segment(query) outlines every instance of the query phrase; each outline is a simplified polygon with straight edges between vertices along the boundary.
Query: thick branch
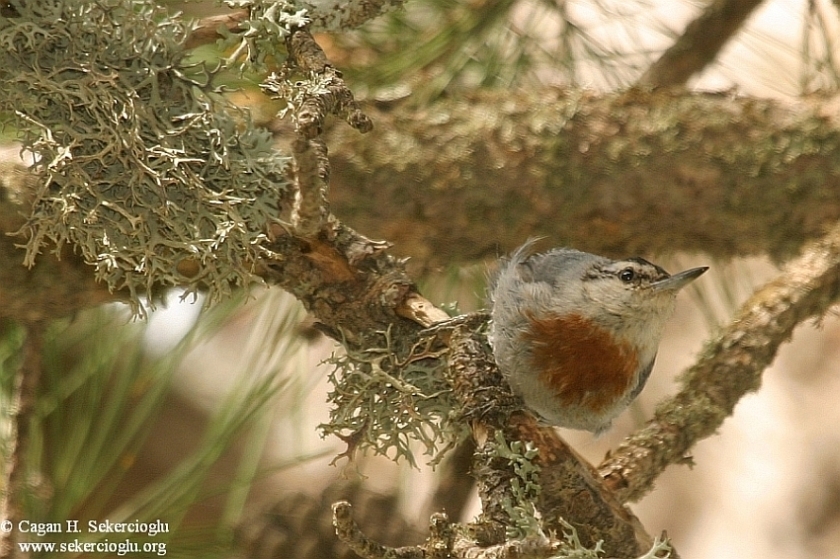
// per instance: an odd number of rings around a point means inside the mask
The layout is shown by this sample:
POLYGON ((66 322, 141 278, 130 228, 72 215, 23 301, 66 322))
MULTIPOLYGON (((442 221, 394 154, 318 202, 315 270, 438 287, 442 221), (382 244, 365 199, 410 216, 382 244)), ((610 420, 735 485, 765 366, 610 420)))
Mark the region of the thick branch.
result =
POLYGON ((533 92, 489 92, 448 100, 418 110, 402 104, 383 110, 365 108, 380 129, 389 133, 363 137, 341 126, 328 133, 333 173, 331 201, 333 213, 367 233, 393 241, 397 253, 411 256, 413 264, 431 268, 474 261, 509 251, 531 235, 544 235, 583 250, 617 257, 682 251, 706 253, 720 258, 767 253, 780 260, 795 254, 807 239, 817 237, 840 217, 840 132, 835 119, 805 105, 796 106, 719 94, 629 91, 622 95, 598 96, 589 92, 547 89, 533 92))
POLYGON ((732 412, 737 402, 747 393, 758 389, 762 373, 775 357, 780 345, 789 339, 798 324, 812 316, 822 316, 840 295, 840 225, 836 225, 827 236, 807 247, 801 257, 789 262, 781 275, 754 294, 744 305, 716 340, 707 346, 700 360, 683 374, 681 391, 659 406, 654 417, 645 428, 628 439, 598 468, 602 476, 623 502, 638 500, 651 489, 654 481, 667 465, 685 461, 685 454, 697 441, 714 433, 732 412))
POLYGON ((575 452, 551 427, 539 427, 534 417, 518 415, 511 423, 520 440, 534 442, 540 451, 536 462, 541 466, 539 507, 545 526, 559 527, 565 519, 575 526, 583 544, 588 547, 603 539, 607 556, 624 557, 637 557, 652 546, 654 541, 631 510, 623 505, 603 482, 591 464, 575 452))
POLYGON ((320 323, 320 327, 337 340, 342 340, 350 347, 375 347, 378 335, 390 328, 395 339, 408 339, 421 328, 417 322, 402 317, 400 312, 405 300, 418 291, 404 269, 402 263, 384 251, 388 245, 369 240, 339 222, 335 221, 331 239, 303 239, 289 235, 279 228, 272 250, 282 256, 276 260, 264 263, 260 273, 268 283, 278 285, 295 295, 320 323))
POLYGON ((639 84, 645 86, 672 86, 683 85, 695 74, 701 71, 716 59, 720 51, 733 35, 739 31, 747 18, 763 0, 714 0, 709 4, 701 15, 687 26, 683 34, 645 73, 639 80, 639 84))

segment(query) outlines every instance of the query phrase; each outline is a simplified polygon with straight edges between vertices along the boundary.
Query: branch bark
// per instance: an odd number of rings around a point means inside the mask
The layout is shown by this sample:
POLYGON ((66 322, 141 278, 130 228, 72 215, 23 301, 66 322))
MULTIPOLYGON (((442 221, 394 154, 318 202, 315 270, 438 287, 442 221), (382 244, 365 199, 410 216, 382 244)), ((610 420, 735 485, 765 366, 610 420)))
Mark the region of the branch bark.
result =
POLYGON ((831 106, 787 105, 771 101, 716 94, 632 90, 622 94, 600 96, 587 91, 548 89, 532 92, 485 92, 417 109, 407 105, 365 108, 383 133, 364 138, 340 126, 327 133, 333 172, 331 200, 334 213, 367 233, 393 242, 397 253, 411 256, 414 267, 430 269, 497 256, 514 248, 531 235, 544 235, 583 250, 615 257, 698 251, 721 259, 765 253, 780 261, 797 253, 806 240, 817 238, 840 217, 840 134, 831 106))

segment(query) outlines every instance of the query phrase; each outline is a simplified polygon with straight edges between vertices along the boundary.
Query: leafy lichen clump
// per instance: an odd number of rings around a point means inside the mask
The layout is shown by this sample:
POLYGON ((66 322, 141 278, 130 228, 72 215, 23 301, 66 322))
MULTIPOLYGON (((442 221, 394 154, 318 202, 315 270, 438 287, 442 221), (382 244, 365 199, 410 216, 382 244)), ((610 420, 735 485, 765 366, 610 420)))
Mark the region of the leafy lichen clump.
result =
POLYGON ((413 441, 421 444, 425 454, 433 457, 431 464, 435 466, 455 443, 467 434, 466 425, 459 415, 451 385, 439 372, 444 351, 436 344, 433 337, 420 342, 412 348, 407 357, 399 356, 389 332, 384 332, 384 346, 349 353, 331 360, 335 367, 328 380, 336 388, 327 396, 332 406, 329 423, 320 425, 323 435, 336 434, 349 445, 343 456, 351 458, 354 451, 370 448, 376 453, 388 456, 395 460, 406 459, 413 466, 417 466, 412 447, 413 441))
POLYGON ((537 515, 534 501, 540 493, 539 476, 540 469, 534 460, 538 453, 538 449, 529 442, 525 443, 517 440, 508 443, 501 431, 496 431, 494 443, 495 453, 501 458, 507 461, 515 476, 510 479, 509 498, 504 500, 502 504, 510 518, 510 523, 507 528, 509 538, 524 538, 542 535, 542 524, 537 515))
POLYGON ((248 8, 249 18, 240 24, 240 32, 233 34, 223 26, 218 31, 225 36, 219 45, 224 49, 232 49, 231 53, 226 60, 226 66, 238 67, 242 70, 255 69, 262 71, 269 67, 270 63, 277 64, 285 58, 286 53, 283 47, 283 41, 290 29, 304 26, 309 23, 305 9, 296 9, 291 3, 283 1, 247 0, 225 0, 224 3, 229 7, 235 9, 248 8))
POLYGON ((176 284, 209 290, 211 301, 229 292, 232 286, 250 282, 253 263, 266 253, 267 225, 278 215, 277 202, 288 185, 284 170, 288 160, 271 149, 269 134, 247 125, 247 116, 235 110, 213 86, 213 72, 202 65, 189 65, 182 45, 191 27, 151 4, 134 0, 9 0, 9 17, 0 17, 0 110, 19 132, 23 145, 35 155, 35 169, 43 176, 25 232, 29 235, 26 262, 31 265, 40 251, 70 242, 96 269, 97 277, 113 289, 127 289, 134 303, 154 285, 176 284))

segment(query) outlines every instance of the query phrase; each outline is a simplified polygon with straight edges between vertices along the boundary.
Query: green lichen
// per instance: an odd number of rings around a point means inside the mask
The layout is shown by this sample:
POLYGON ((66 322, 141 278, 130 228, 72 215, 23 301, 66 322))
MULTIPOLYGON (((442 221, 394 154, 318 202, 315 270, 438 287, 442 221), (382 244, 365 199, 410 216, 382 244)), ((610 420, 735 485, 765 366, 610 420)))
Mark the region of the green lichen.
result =
POLYGON ((507 537, 519 539, 538 537, 543 537, 542 523, 537 515, 534 500, 538 497, 540 492, 539 477, 540 469, 534 460, 538 453, 538 449, 530 442, 524 443, 518 440, 508 443, 501 431, 495 431, 494 453, 499 457, 507 461, 510 468, 515 475, 509 479, 510 496, 501 503, 511 521, 507 526, 507 537))
POLYGON ((560 552, 548 559, 599 559, 604 553, 602 546, 603 542, 599 540, 591 549, 585 547, 580 540, 576 528, 572 525, 563 519, 559 517, 558 522, 562 527, 563 539, 560 545, 560 552))
POLYGON ((253 263, 266 253, 266 226, 277 216, 277 202, 288 185, 284 172, 288 160, 273 151, 268 134, 249 126, 247 116, 230 105, 213 85, 214 72, 201 65, 187 65, 183 45, 191 27, 151 4, 134 0, 10 0, 15 16, 0 18, 0 112, 18 130, 23 146, 34 154, 34 167, 43 177, 25 230, 29 235, 25 262, 31 266, 39 253, 69 243, 96 269, 97 278, 114 290, 127 290, 136 309, 140 309, 140 297, 159 285, 183 285, 190 289, 208 289, 211 301, 229 292, 233 286, 250 283, 253 263), (183 262, 191 263, 189 275, 184 275, 183 262))
POLYGON ((467 434, 467 427, 456 412, 457 406, 451 386, 440 372, 444 348, 438 346, 434 339, 421 340, 402 356, 388 332, 383 332, 383 346, 348 353, 331 359, 334 368, 328 379, 335 388, 327 397, 331 405, 330 422, 320 425, 323 435, 335 434, 348 443, 347 457, 355 450, 371 449, 374 453, 388 456, 396 461, 404 459, 416 468, 414 452, 418 443, 425 454, 432 457, 431 465, 437 464, 448 449, 467 434))
POLYGON ((276 2, 257 0, 225 0, 225 4, 232 8, 248 8, 249 18, 241 23, 235 35, 223 27, 219 29, 224 37, 220 44, 220 50, 233 50, 224 63, 229 66, 236 66, 243 70, 254 69, 261 71, 272 65, 279 65, 286 57, 284 40, 291 30, 306 25, 309 21, 306 9, 296 9, 292 3, 282 1, 276 2))

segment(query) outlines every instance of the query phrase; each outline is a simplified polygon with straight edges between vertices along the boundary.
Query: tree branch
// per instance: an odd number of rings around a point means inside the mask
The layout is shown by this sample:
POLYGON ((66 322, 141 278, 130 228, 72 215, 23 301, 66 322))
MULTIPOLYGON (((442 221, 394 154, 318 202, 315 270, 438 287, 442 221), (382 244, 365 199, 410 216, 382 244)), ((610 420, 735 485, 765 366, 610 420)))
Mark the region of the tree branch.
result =
POLYGON ((657 61, 652 64, 639 80, 639 85, 656 87, 684 85, 692 76, 701 71, 716 59, 720 51, 730 38, 740 30, 744 22, 763 0, 714 0, 709 4, 701 15, 687 26, 683 34, 657 61))
POLYGON ((188 36, 184 44, 185 49, 192 49, 203 45, 212 43, 224 36, 219 31, 224 28, 228 32, 233 33, 237 31, 241 22, 247 20, 249 14, 247 10, 236 10, 229 13, 205 17, 197 22, 188 36))
POLYGON ((418 547, 411 546, 398 548, 389 548, 371 540, 365 535, 353 519, 351 503, 345 501, 339 501, 333 505, 333 522, 338 538, 357 554, 364 559, 423 559, 429 556, 418 547))
POLYGON ((410 255, 415 266, 427 269, 497 257, 533 235, 545 235, 584 250, 616 257, 699 251, 721 259, 760 254, 782 260, 796 254, 806 240, 816 238, 840 217, 840 133, 831 103, 815 108, 719 94, 629 91, 623 94, 599 96, 587 91, 546 89, 532 92, 486 92, 456 99, 444 99, 430 107, 416 108, 403 104, 365 110, 385 133, 363 138, 340 126, 327 133, 333 172, 331 200, 333 212, 367 233, 393 242, 398 254, 410 255))
POLYGON ((650 491, 655 480, 668 464, 685 462, 687 452, 701 439, 713 434, 731 413, 738 401, 747 393, 759 389, 762 371, 773 361, 781 344, 789 340, 796 325, 812 317, 821 317, 840 296, 840 225, 836 225, 825 237, 807 246, 802 256, 789 262, 778 277, 756 292, 741 308, 729 324, 714 341, 707 346, 698 362, 684 373, 681 380, 682 388, 677 394, 659 405, 654 417, 645 428, 630 437, 599 466, 600 474, 622 502, 636 501, 650 491))
POLYGON ((330 63, 310 33, 304 29, 298 29, 287 35, 286 44, 289 55, 281 76, 272 75, 262 87, 283 97, 294 108, 293 117, 296 138, 292 143, 292 154, 294 159, 293 182, 296 189, 295 203, 292 215, 292 224, 297 234, 303 237, 313 237, 331 224, 328 197, 330 170, 327 145, 321 137, 324 123, 329 115, 341 116, 355 129, 363 133, 369 132, 373 126, 372 122, 359 108, 352 93, 345 84, 340 73, 330 63), (300 82, 296 87, 300 91, 297 95, 290 93, 296 89, 288 85, 289 75, 297 71, 306 76, 310 85, 301 87, 305 82, 300 82))
MULTIPOLYGON (((525 93, 502 104, 497 94, 478 95, 469 102, 447 100, 420 117, 407 111, 379 115, 394 138, 379 137, 385 169, 397 171, 382 179, 359 172, 359 184, 371 189, 388 182, 369 208, 382 213, 382 192, 399 197, 403 214, 423 225, 408 234, 421 240, 431 224, 439 228, 437 243, 455 231, 464 236, 472 217, 478 234, 487 233, 483 253, 467 247, 467 258, 489 253, 505 220, 492 220, 493 213, 518 220, 511 232, 516 236, 543 221, 563 234, 586 222, 589 228, 559 238, 588 240, 606 253, 618 248, 667 249, 705 248, 725 254, 737 239, 737 250, 789 254, 800 244, 788 238, 791 229, 803 238, 813 222, 822 223, 840 211, 836 198, 840 136, 832 122, 812 112, 797 113, 773 104, 714 96, 632 91, 620 96, 597 97, 580 92, 554 93, 547 103, 525 93), (756 240, 764 230, 752 223, 740 225, 748 208, 773 232, 768 243, 756 240), (650 216, 661 217, 663 208, 673 213, 652 232, 650 216), (803 215, 793 199, 820 206, 803 215), (405 176, 417 176, 421 188, 406 188, 405 176), (485 115, 504 109, 489 125, 485 115), (676 174, 676 183, 655 179, 676 174)), ((704 396, 703 405, 678 397, 660 413, 666 420, 652 425, 654 438, 634 437, 601 472, 607 485, 550 430, 538 429, 532 419, 511 418, 492 396, 504 395, 504 386, 482 332, 456 327, 446 349, 417 355, 413 351, 424 327, 436 319, 433 306, 421 298, 401 260, 385 253, 386 244, 372 241, 328 215, 325 192, 329 179, 321 135, 326 114, 340 114, 361 130, 367 122, 307 32, 290 34, 287 48, 298 67, 328 81, 327 94, 304 97, 297 114, 298 193, 309 202, 301 214, 306 225, 293 232, 273 224, 269 255, 255 263, 261 276, 297 296, 328 333, 351 349, 378 348, 383 331, 398 342, 385 349, 398 357, 396 364, 421 359, 431 372, 448 367, 471 424, 504 433, 504 439, 531 442, 538 449, 539 481, 546 492, 536 505, 548 531, 556 530, 565 516, 581 529, 590 544, 603 539, 608 553, 626 556, 639 553, 653 543, 632 514, 605 489, 616 489, 623 500, 643 494, 662 467, 715 428, 743 393, 757 385, 758 372, 798 322, 824 309, 840 290, 836 267, 840 230, 797 263, 818 280, 789 268, 789 286, 779 284, 779 301, 759 293, 753 314, 746 312, 716 348, 726 359, 687 377, 685 394, 704 396), (705 388, 706 377, 720 381, 732 367, 742 367, 746 375, 734 377, 741 392, 718 393, 705 388), (672 427, 688 421, 691 412, 701 421, 691 437, 672 427), (671 444, 663 456, 648 443, 669 437, 671 444)), ((0 314, 32 323, 92 302, 100 291, 95 284, 68 304, 52 308, 43 301, 72 297, 55 286, 64 281, 77 291, 93 275, 70 254, 62 261, 42 257, 33 271, 10 265, 0 268, 0 314), (49 284, 39 291, 23 284, 38 274, 49 274, 49 284), (67 282, 60 266, 69 266, 75 276, 67 282), (26 303, 43 305, 31 316, 26 303)), ((348 504, 339 502, 334 510, 338 535, 364 557, 447 557, 455 545, 448 521, 435 515, 424 553, 418 548, 386 548, 369 540, 353 522, 348 504)), ((484 466, 491 472, 481 487, 486 516, 502 524, 510 515, 510 484, 493 483, 519 474, 503 463, 484 466)), ((13 232, 27 206, 25 195, 13 200, 8 186, 0 190, 0 230, 13 232)), ((342 143, 337 132, 328 144, 346 146, 344 153, 365 162, 372 148, 352 138, 342 143)), ((5 235, 0 242, 4 262, 15 261, 16 247, 5 235)), ((449 240, 428 261, 450 262, 449 240)), ((552 544, 544 536, 539 553, 552 553, 552 544)), ((508 557, 523 553, 511 547, 508 557)), ((494 543, 509 545, 504 536, 494 543)))

